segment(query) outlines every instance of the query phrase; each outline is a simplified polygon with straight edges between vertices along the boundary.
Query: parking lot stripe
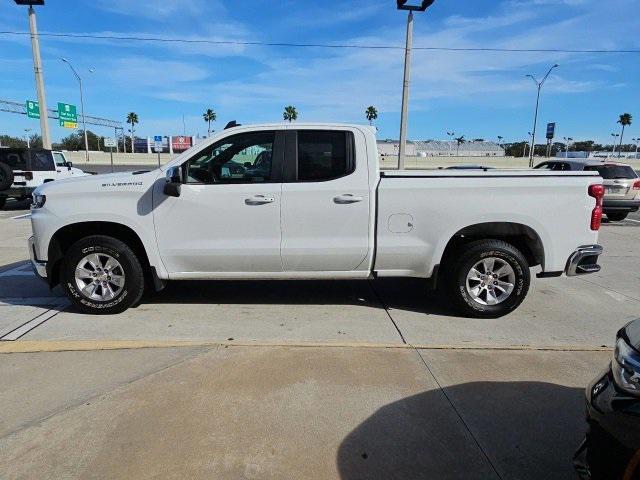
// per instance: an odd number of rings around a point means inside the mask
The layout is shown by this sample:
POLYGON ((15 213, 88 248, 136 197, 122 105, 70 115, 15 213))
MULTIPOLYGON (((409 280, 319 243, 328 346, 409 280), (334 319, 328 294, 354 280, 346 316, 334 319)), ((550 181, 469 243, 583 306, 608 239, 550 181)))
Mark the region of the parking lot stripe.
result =
POLYGON ((45 341, 23 340, 12 342, 0 342, 0 354, 15 353, 55 352, 70 351, 125 350, 133 349, 154 348, 203 347, 265 347, 288 348, 345 348, 400 349, 435 350, 475 350, 508 351, 610 351, 613 347, 569 345, 549 346, 528 346, 524 345, 504 346, 476 345, 412 345, 400 343, 349 343, 287 342, 242 342, 238 341, 228 342, 219 341, 215 342, 192 341, 114 340, 51 340, 45 341))
POLYGON ((626 221, 628 221, 636 223, 640 223, 640 220, 631 219, 627 218, 626 221))
POLYGON ((9 341, 15 341, 27 333, 40 325, 64 310, 67 306, 56 306, 56 307, 48 310, 4 335, 5 336, 0 337, 0 341, 4 342, 9 341))

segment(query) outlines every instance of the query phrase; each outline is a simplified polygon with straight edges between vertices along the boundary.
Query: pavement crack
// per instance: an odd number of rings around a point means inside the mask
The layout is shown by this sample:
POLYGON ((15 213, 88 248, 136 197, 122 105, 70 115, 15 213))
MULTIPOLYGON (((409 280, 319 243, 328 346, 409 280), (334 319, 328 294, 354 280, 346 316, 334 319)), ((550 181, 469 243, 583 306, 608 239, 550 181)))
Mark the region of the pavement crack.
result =
POLYGON ((430 367, 429 366, 418 348, 413 347, 413 345, 409 344, 417 354, 430 376, 432 377, 438 388, 459 419, 463 426, 467 431, 482 454, 494 472, 498 479, 503 480, 503 476, 498 471, 496 466, 466 421, 461 413, 440 383, 430 367))
POLYGON ((393 318, 390 313, 387 305, 381 296, 377 291, 372 284, 371 280, 368 280, 369 287, 378 301, 385 311, 386 314, 398 333, 404 345, 408 343, 407 342, 402 332, 393 318))

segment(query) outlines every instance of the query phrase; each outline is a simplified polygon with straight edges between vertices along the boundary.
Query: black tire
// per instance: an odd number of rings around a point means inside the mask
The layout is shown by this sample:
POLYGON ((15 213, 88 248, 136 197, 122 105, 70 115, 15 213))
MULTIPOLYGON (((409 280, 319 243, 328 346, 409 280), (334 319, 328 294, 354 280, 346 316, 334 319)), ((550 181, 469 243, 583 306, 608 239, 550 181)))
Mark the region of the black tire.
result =
POLYGON ((498 240, 480 240, 463 245, 452 257, 452 264, 445 274, 445 287, 455 306, 465 316, 480 318, 497 318, 505 315, 516 309, 522 302, 526 296, 530 285, 530 274, 528 262, 522 253, 512 245, 506 242, 498 240), (483 304, 473 298, 467 290, 467 276, 475 264, 489 257, 494 257, 507 263, 513 270, 515 278, 513 289, 509 296, 500 302, 494 305, 483 304))
POLYGON ((11 167, 6 163, 0 162, 0 191, 10 188, 13 183, 14 179, 13 171, 11 167))
POLYGON ((0 197, 0 209, 3 209, 6 203, 7 197, 0 197))
POLYGON ((629 212, 610 212, 605 214, 610 221, 620 221, 624 220, 627 216, 629 212))
POLYGON ((66 253, 62 264, 60 273, 61 283, 68 297, 77 308, 86 313, 95 314, 112 314, 119 313, 138 303, 143 293, 145 283, 143 270, 140 261, 130 247, 118 239, 101 235, 93 235, 82 239, 73 244, 66 253), (124 285, 115 297, 106 301, 101 301, 89 298, 77 286, 75 276, 75 269, 79 262, 87 255, 92 253, 109 255, 119 262, 124 272, 124 285))

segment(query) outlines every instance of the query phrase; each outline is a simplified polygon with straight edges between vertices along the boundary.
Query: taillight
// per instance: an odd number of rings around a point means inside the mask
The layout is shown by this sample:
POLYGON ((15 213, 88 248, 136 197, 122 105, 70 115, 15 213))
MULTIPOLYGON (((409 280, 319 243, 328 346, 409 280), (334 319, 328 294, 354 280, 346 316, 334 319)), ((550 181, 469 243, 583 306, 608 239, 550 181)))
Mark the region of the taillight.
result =
POLYGON ((25 181, 26 180, 33 180, 33 172, 29 171, 25 171, 24 174, 25 181))
POLYGON ((589 186, 588 192, 589 196, 596 198, 596 205, 592 211, 591 220, 590 226, 591 230, 595 231, 599 230, 601 223, 603 212, 602 208, 603 204, 604 190, 604 186, 601 184, 595 184, 589 186))
POLYGON ((636 180, 633 184, 633 190, 640 190, 640 179, 638 180, 636 180))

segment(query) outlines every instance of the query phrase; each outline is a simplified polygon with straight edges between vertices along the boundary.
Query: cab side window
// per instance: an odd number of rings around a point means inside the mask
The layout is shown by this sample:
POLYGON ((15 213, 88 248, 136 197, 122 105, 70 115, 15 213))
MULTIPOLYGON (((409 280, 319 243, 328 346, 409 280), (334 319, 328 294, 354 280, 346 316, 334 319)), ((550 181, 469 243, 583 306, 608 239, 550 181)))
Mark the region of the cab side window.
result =
POLYGON ((200 152, 188 162, 186 169, 187 177, 186 183, 205 184, 262 183, 269 182, 272 178, 272 160, 275 137, 275 132, 270 131, 239 134, 228 137, 200 152))
POLYGON ((54 165, 54 161, 51 152, 34 152, 32 151, 30 155, 30 170, 37 171, 51 171, 55 170, 54 165))
POLYGON ((66 165, 65 159, 63 155, 59 153, 53 153, 54 158, 56 166, 59 167, 65 167, 66 165))
POLYGON ((297 174, 298 181, 302 182, 327 181, 348 175, 354 171, 355 165, 353 154, 353 137, 350 132, 340 131, 329 131, 299 130, 298 135, 298 148, 297 155, 298 159, 297 174))

